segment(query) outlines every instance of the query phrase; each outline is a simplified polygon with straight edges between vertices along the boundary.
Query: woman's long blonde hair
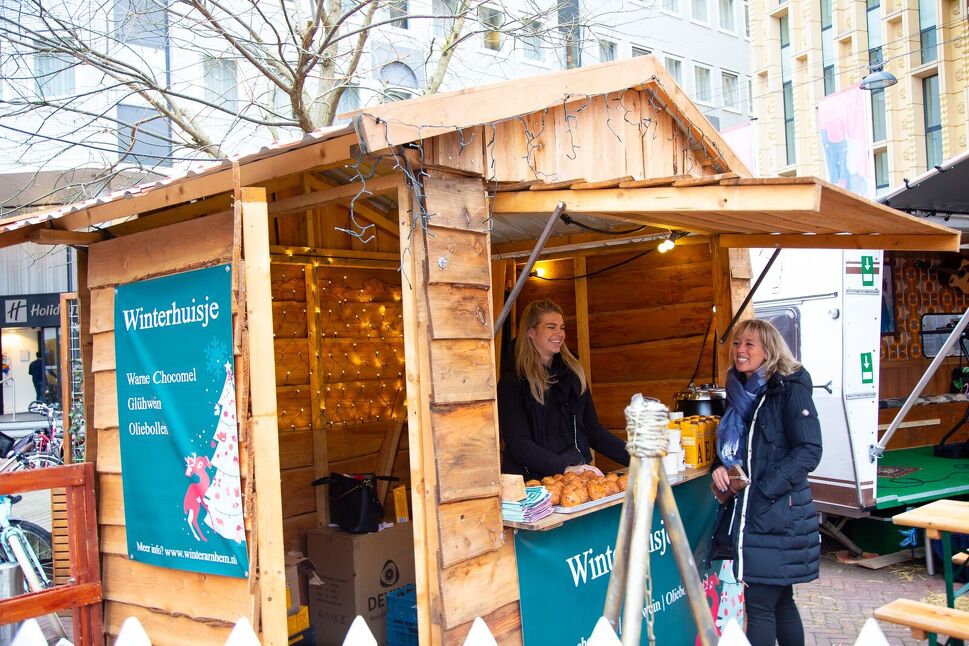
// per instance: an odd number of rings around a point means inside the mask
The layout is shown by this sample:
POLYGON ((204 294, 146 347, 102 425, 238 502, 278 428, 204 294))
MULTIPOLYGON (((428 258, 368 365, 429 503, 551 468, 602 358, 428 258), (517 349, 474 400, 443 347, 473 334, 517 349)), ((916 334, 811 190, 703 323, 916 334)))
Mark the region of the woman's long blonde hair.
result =
MULTIPOLYGON (((545 394, 552 382, 548 370, 541 360, 540 355, 528 335, 528 331, 537 327, 543 314, 556 313, 564 317, 561 307, 550 299, 540 299, 529 303, 522 313, 519 323, 517 340, 515 346, 515 362, 517 374, 529 382, 531 394, 543 406, 545 394)), ((565 364, 578 376, 582 394, 586 389, 587 385, 585 373, 581 363, 563 342, 560 348, 560 355, 565 364)))
MULTIPOLYGON (((786 376, 795 372, 801 368, 801 364, 796 360, 781 334, 774 325, 768 321, 759 319, 749 319, 739 322, 734 330, 732 340, 736 339, 743 334, 756 333, 762 344, 766 357, 764 362, 765 378, 768 379, 776 373, 786 376)), ((735 347, 732 342, 730 350, 730 358, 732 364, 735 359, 735 347)))

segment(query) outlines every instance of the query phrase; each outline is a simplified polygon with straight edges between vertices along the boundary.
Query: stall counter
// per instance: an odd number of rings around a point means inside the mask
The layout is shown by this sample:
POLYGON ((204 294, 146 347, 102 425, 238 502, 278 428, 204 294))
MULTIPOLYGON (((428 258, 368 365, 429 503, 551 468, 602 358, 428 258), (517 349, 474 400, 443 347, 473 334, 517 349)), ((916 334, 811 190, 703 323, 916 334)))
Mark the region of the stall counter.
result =
MULTIPOLYGON (((615 558, 614 548, 621 509, 618 499, 576 514, 554 514, 533 524, 505 523, 515 529, 515 545, 519 582, 523 639, 525 646, 545 644, 585 644, 603 611, 609 577, 615 558)), ((695 646, 697 632, 664 525, 657 508, 648 538, 650 554, 653 626, 657 643, 667 646, 695 646)), ((697 565, 704 559, 717 507, 709 488, 708 469, 690 470, 673 484, 673 493, 697 565)), ((701 571, 699 578, 719 632, 731 616, 743 625, 742 586, 734 581, 731 561, 713 563, 714 568, 701 571)), ((649 643, 644 607, 643 643, 649 643)))

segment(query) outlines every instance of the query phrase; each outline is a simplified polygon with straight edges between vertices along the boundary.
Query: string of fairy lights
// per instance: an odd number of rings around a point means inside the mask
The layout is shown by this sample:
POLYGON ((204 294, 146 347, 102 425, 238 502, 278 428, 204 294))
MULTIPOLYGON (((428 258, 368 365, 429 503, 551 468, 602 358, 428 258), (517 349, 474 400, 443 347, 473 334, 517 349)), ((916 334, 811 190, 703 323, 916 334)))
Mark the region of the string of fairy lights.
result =
MULTIPOLYGON (((394 123, 375 117, 376 124, 384 128, 386 147, 382 154, 368 154, 357 149, 345 170, 361 188, 348 202, 346 226, 338 225, 333 228, 368 246, 388 234, 380 231, 355 207, 374 196, 367 183, 383 168, 402 174, 411 196, 409 230, 400 230, 400 245, 403 261, 398 268, 337 268, 313 259, 303 263, 274 263, 272 276, 280 422, 281 427, 295 430, 313 425, 314 400, 323 428, 391 421, 402 414, 404 391, 404 357, 402 287, 411 281, 405 269, 412 236, 418 226, 426 233, 435 216, 428 209, 424 188, 426 154, 423 133, 431 129, 440 134, 440 125, 394 123), (392 144, 389 131, 393 124, 416 129, 416 141, 402 146, 392 144)), ((699 125, 680 112, 673 114, 646 84, 652 82, 665 90, 660 79, 654 76, 644 83, 641 94, 646 100, 636 105, 627 104, 627 90, 596 95, 567 94, 562 97, 564 156, 574 161, 582 151, 577 132, 580 118, 588 118, 588 109, 598 100, 604 101, 607 129, 623 144, 623 135, 613 126, 620 121, 638 133, 640 146, 659 137, 659 115, 667 115, 681 130, 665 138, 673 144, 673 175, 680 173, 679 160, 692 161, 696 149, 703 147, 714 166, 727 167, 721 150, 699 125)), ((533 114, 532 125, 522 116, 481 124, 486 158, 490 160, 485 181, 490 199, 500 186, 495 150, 511 122, 518 126, 525 142, 521 157, 535 179, 548 182, 558 181, 558 173, 546 173, 538 158, 552 107, 533 114)), ((454 125, 453 130, 457 134, 459 158, 474 143, 477 132, 454 125)), ((490 231, 494 225, 491 198, 485 224, 490 231)), ((324 247, 318 239, 304 242, 312 248, 324 247)))

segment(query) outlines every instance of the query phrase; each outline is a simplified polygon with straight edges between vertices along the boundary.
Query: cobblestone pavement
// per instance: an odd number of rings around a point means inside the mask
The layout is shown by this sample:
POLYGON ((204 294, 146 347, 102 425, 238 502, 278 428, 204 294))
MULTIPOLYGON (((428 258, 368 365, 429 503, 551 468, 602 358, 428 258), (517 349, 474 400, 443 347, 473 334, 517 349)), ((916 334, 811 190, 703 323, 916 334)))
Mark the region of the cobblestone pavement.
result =
MULTIPOLYGON (((853 646, 865 621, 874 614, 875 609, 894 599, 901 597, 944 604, 944 580, 939 566, 935 576, 927 576, 924 560, 914 560, 876 570, 839 562, 834 551, 823 554, 819 580, 795 586, 796 599, 805 629, 807 646, 853 646)), ((913 640, 908 629, 883 622, 878 623, 890 644, 905 646, 924 645, 925 641, 913 640)))

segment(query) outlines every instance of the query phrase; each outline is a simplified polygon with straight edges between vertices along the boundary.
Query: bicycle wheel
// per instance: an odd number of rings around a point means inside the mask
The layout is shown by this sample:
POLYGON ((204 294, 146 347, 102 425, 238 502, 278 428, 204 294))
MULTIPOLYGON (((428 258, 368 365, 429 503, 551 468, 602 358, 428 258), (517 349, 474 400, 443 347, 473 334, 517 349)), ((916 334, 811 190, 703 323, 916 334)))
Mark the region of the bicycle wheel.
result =
POLYGON ((15 471, 33 469, 54 466, 60 466, 64 463, 55 456, 49 454, 38 452, 34 452, 22 456, 10 470, 15 471))
POLYGON ((11 526, 19 528, 25 537, 28 545, 33 551, 43 571, 44 577, 47 581, 53 581, 53 553, 52 536, 50 532, 32 522, 18 519, 11 519, 9 522, 11 526))

